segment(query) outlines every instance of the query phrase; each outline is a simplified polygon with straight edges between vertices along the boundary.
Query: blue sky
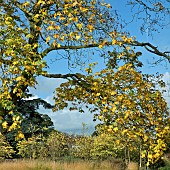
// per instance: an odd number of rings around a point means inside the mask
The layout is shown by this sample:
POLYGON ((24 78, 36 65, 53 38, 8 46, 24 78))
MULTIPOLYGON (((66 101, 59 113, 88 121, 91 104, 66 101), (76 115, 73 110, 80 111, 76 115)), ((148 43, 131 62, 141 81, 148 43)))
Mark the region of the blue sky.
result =
MULTIPOLYGON (((94 116, 89 113, 88 112, 83 114, 76 111, 74 111, 70 112, 67 108, 62 111, 59 111, 54 113, 50 110, 46 110, 42 108, 40 108, 40 112, 48 114, 51 117, 56 129, 62 131, 72 133, 77 133, 77 129, 81 129, 82 127, 82 123, 85 123, 89 129, 94 129, 95 124, 93 121, 93 117, 94 116)), ((162 30, 159 34, 155 33, 153 38, 148 36, 149 35, 145 34, 142 35, 139 29, 140 20, 132 23, 127 27, 128 31, 130 31, 131 35, 132 35, 136 36, 138 41, 144 42, 148 42, 148 41, 153 43, 153 45, 159 46, 160 50, 170 50, 170 27, 162 30)), ((59 86, 64 80, 60 79, 52 79, 40 77, 39 76, 38 81, 39 85, 36 86, 36 89, 31 88, 30 91, 31 93, 35 94, 34 98, 40 97, 51 103, 54 103, 53 99, 55 88, 59 86)), ((164 81, 168 81, 170 77, 169 73, 170 71, 169 66, 166 62, 162 62, 162 64, 154 67, 147 63, 150 61, 153 61, 153 57, 157 57, 155 56, 150 54, 144 50, 142 49, 143 54, 141 58, 145 66, 142 69, 143 73, 155 73, 158 71, 163 74, 164 74, 164 81)), ((105 0, 113 6, 112 10, 118 10, 116 11, 123 16, 121 17, 127 19, 125 20, 130 20, 131 16, 130 7, 125 5, 126 1, 122 0, 117 1, 111 0, 105 0)), ((66 64, 67 60, 56 61, 58 62, 53 62, 49 59, 52 59, 54 54, 51 53, 48 57, 48 63, 50 67, 49 70, 50 73, 66 73, 70 72, 66 64)), ((76 69, 72 71, 78 71, 78 69, 76 69)), ((169 99, 167 96, 167 100, 169 101, 169 99)))

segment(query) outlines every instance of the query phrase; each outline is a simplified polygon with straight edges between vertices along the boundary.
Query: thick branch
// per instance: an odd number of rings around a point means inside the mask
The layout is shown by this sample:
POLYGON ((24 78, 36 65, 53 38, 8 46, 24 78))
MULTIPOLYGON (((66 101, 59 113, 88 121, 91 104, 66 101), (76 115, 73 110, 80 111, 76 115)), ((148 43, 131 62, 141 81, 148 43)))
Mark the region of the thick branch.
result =
MULTIPOLYGON (((135 41, 131 43, 127 43, 123 41, 118 41, 121 43, 125 45, 138 46, 143 47, 148 51, 156 55, 166 58, 170 63, 170 51, 161 52, 161 51, 157 49, 159 48, 147 42, 141 42, 135 41)), ((76 46, 64 46, 56 47, 52 46, 43 51, 42 56, 42 57, 46 56, 49 52, 56 50, 74 50, 79 49, 92 48, 99 47, 99 44, 97 43, 95 44, 84 45, 76 46)), ((112 44, 112 42, 108 42, 104 45, 111 46, 112 44)))
MULTIPOLYGON (((62 46, 62 45, 59 47, 54 47, 53 45, 50 47, 46 49, 42 52, 42 57, 44 57, 50 52, 56 50, 76 50, 80 49, 91 48, 97 47, 100 45, 98 44, 88 44, 90 45, 85 45, 73 46, 69 45, 71 46, 62 46)), ((111 43, 110 44, 111 46, 111 43)))
POLYGON ((65 79, 70 78, 80 78, 81 76, 82 75, 77 73, 75 74, 63 74, 65 75, 61 74, 47 74, 43 75, 44 77, 51 78, 61 78, 65 79))
POLYGON ((48 74, 44 75, 45 77, 52 78, 61 78, 66 79, 71 78, 75 84, 77 84, 84 88, 88 91, 92 91, 90 87, 92 86, 86 81, 85 82, 84 75, 80 74, 81 73, 77 73, 75 74, 64 74, 66 75, 60 74, 48 74))

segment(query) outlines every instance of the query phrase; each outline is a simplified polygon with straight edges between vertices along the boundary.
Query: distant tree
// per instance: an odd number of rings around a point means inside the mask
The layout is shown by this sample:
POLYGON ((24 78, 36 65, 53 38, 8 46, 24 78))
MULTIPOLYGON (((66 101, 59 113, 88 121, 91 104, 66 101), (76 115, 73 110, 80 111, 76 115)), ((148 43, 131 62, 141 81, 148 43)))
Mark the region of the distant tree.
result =
POLYGON ((47 156, 46 143, 45 144, 46 139, 42 136, 39 135, 35 136, 33 134, 33 136, 27 139, 24 139, 18 142, 17 145, 17 147, 18 153, 16 154, 20 156, 18 157, 24 158, 35 159, 40 158, 44 159, 48 157, 47 156))
MULTIPOLYGON (((5 136, 7 140, 13 147, 16 152, 16 146, 20 138, 24 138, 26 139, 31 138, 31 137, 36 135, 36 136, 40 135, 46 137, 48 136, 50 132, 54 129, 53 123, 51 119, 47 114, 40 113, 37 111, 41 105, 42 106, 45 108, 51 109, 53 106, 41 99, 30 99, 32 100, 26 99, 22 99, 16 103, 16 105, 15 110, 19 113, 20 113, 17 118, 17 116, 13 117, 7 115, 5 119, 9 123, 7 124, 11 124, 11 127, 15 125, 16 125, 15 130, 10 130, 9 128, 7 132, 7 130, 2 128, 2 124, 1 127, 1 133, 5 136), (21 121, 19 117, 22 116, 22 121, 20 127, 21 128, 17 128, 17 124, 13 124, 13 120, 12 119, 16 118, 16 121, 21 121), (16 139, 16 133, 23 135, 16 139), (20 131, 22 128, 22 134, 20 131)), ((29 96, 31 95, 26 94, 29 96)), ((0 110, 1 112, 1 108, 0 110)))
POLYGON ((17 104, 17 102, 26 97, 25 92, 28 87, 33 87, 37 82, 37 77, 41 75, 48 78, 58 78, 71 79, 80 83, 82 82, 83 75, 78 73, 72 74, 59 74, 61 73, 51 74, 44 69, 49 65, 46 60, 51 52, 55 52, 54 60, 66 59, 69 67, 70 68, 84 65, 87 60, 89 55, 93 56, 95 52, 106 59, 110 57, 107 52, 109 47, 120 53, 116 58, 112 56, 111 58, 118 60, 120 59, 122 55, 121 50, 125 50, 129 48, 129 46, 143 46, 150 52, 169 59, 166 53, 159 51, 156 47, 149 43, 141 43, 135 40, 122 30, 121 24, 117 12, 109 11, 111 5, 106 3, 94 0, 69 0, 49 0, 25 1, 21 2, 17 0, 2 0, 0 3, 1 7, 0 16, 0 22, 1 26, 0 33, 0 56, 1 78, 0 98, 3 110, 1 113, 1 120, 3 128, 7 128, 13 129, 21 123, 17 120, 22 117, 21 113, 17 112, 15 108, 17 104), (10 120, 14 121, 9 124, 6 120, 9 117, 18 117, 10 120))

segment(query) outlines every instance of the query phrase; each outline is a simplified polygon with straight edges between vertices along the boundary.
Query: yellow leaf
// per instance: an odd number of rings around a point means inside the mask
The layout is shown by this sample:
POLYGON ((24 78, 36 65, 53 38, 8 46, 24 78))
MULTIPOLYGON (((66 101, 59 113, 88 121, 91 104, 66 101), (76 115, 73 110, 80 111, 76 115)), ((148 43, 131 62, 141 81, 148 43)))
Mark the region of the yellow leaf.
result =
POLYGON ((44 4, 45 4, 44 0, 39 0, 37 4, 37 5, 44 4))
POLYGON ((59 38, 59 34, 54 34, 53 37, 55 38, 59 38))
POLYGON ((94 27, 92 26, 94 25, 88 25, 87 28, 89 28, 89 30, 91 33, 94 27))
POLYGON ((18 61, 14 61, 13 64, 13 65, 17 65, 19 62, 18 61))
POLYGON ((15 122, 10 126, 9 131, 11 131, 12 129, 16 129, 17 125, 17 123, 15 122))
POLYGON ((108 8, 111 8, 111 5, 109 4, 104 5, 108 8))
POLYGON ((21 116, 17 116, 16 119, 16 121, 19 121, 20 117, 21 116))
POLYGON ((144 139, 143 139, 145 143, 148 139, 148 136, 144 136, 144 139))
POLYGON ((22 139, 20 138, 24 138, 24 134, 20 131, 19 130, 17 137, 17 138, 22 139))
POLYGON ((27 0, 24 4, 23 2, 23 6, 25 7, 30 6, 30 4, 27 0))
POLYGON ((76 35, 76 39, 79 40, 81 37, 82 36, 76 35))
POLYGON ((167 126, 163 129, 168 130, 169 130, 169 126, 167 126))
POLYGON ((12 18, 11 17, 7 17, 6 19, 5 17, 5 23, 6 25, 10 25, 12 20, 12 18))
POLYGON ((61 16, 60 16, 59 20, 65 20, 65 18, 61 16))
POLYGON ((21 81, 22 79, 22 77, 20 76, 16 78, 16 81, 21 81))
POLYGON ((116 111, 116 107, 117 106, 113 107, 111 111, 114 113, 116 111))
POLYGON ((97 93, 96 96, 100 96, 100 93, 97 93))
POLYGON ((49 26, 47 29, 48 30, 54 30, 54 27, 53 26, 49 26))
POLYGON ((112 129, 116 132, 118 131, 118 127, 116 127, 112 129))
POLYGON ((63 36, 59 39, 62 41, 64 41, 65 37, 63 36))
POLYGON ((8 124, 5 120, 2 124, 2 126, 5 130, 8 126, 8 124))
POLYGON ((111 95, 116 95, 117 94, 114 90, 113 92, 112 90, 111 95))
POLYGON ((97 47, 102 48, 104 46, 101 44, 97 47))
POLYGON ((113 131, 110 127, 108 130, 108 132, 112 132, 113 131))
POLYGON ((153 155, 152 154, 148 154, 148 158, 151 159, 152 159, 153 155))
POLYGON ((80 22, 79 24, 77 24, 78 29, 80 29, 81 30, 83 26, 80 22))
POLYGON ((56 31, 57 30, 60 30, 60 26, 55 26, 56 31))
POLYGON ((103 116, 99 116, 99 119, 102 120, 103 118, 103 116))
POLYGON ((34 21, 36 22, 40 20, 38 19, 40 15, 38 14, 37 13, 34 17, 34 21))
POLYGON ((114 38, 112 41, 112 45, 115 45, 117 42, 114 38))
POLYGON ((145 153, 142 153, 141 156, 143 158, 145 158, 145 153))
POLYGON ((49 35, 46 39, 46 43, 48 43, 50 40, 51 39, 49 35))
POLYGON ((131 48, 132 47, 128 46, 127 45, 126 50, 130 50, 131 48))
POLYGON ((99 84, 96 82, 94 82, 93 85, 96 86, 99 84))
POLYGON ((102 101, 102 104, 106 104, 106 101, 102 101))

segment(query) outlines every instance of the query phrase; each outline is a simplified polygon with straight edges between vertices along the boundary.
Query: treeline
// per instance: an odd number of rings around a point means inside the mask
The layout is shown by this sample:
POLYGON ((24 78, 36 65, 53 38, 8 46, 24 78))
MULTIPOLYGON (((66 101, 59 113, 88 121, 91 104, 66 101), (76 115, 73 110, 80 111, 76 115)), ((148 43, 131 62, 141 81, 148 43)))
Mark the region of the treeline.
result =
MULTIPOLYGON (((135 150, 129 146, 124 143, 120 143, 120 141, 114 139, 113 135, 106 132, 105 133, 90 135, 92 136, 85 136, 81 135, 81 136, 70 135, 56 131, 57 130, 52 130, 46 137, 41 134, 37 135, 31 136, 33 137, 25 138, 17 142, 16 147, 17 148, 13 148, 1 133, 0 147, 1 145, 0 159, 3 160, 8 158, 29 159, 40 159, 47 160, 45 159, 56 161, 63 161, 87 160, 91 160, 96 161, 94 160, 100 161, 107 160, 115 162, 115 160, 119 162, 124 168, 128 163, 133 162, 142 163, 142 167, 146 166, 145 165, 145 161, 140 162, 140 144, 136 143, 138 145, 138 149, 135 150)), ((155 169, 159 167, 165 166, 165 162, 161 159, 155 164, 151 168, 155 169)))

